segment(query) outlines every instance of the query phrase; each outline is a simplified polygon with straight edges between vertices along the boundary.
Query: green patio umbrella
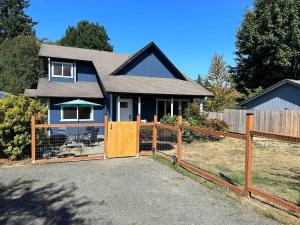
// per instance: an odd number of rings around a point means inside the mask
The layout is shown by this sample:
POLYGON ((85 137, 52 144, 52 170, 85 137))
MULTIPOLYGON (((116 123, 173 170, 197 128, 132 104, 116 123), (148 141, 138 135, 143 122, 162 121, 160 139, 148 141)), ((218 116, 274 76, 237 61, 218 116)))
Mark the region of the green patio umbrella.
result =
MULTIPOLYGON (((79 99, 75 100, 74 100, 61 103, 55 105, 65 106, 63 107, 69 107, 76 106, 78 111, 79 107, 97 106, 100 106, 100 104, 95 103, 79 99)), ((77 122, 79 125, 79 116, 77 116, 77 122)), ((79 136, 79 126, 78 129, 77 135, 79 136)))
POLYGON ((70 101, 57 104, 57 105, 64 106, 78 106, 76 107, 83 106, 81 107, 88 106, 100 106, 100 104, 98 104, 91 102, 79 99, 75 100, 70 101))
MULTIPOLYGON (((77 111, 79 107, 97 106, 100 106, 100 104, 95 103, 79 99, 75 100, 74 100, 61 103, 55 105, 65 106, 63 107, 68 107, 77 106, 77 111)), ((77 118, 77 122, 79 123, 79 115, 77 118)))

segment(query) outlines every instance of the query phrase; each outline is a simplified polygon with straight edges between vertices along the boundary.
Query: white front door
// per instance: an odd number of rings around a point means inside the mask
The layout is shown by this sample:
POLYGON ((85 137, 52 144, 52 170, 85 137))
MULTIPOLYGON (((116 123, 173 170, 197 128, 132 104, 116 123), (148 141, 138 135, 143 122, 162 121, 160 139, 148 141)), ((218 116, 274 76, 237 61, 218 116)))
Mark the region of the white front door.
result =
MULTIPOLYGON (((132 121, 133 119, 133 100, 131 99, 120 98, 120 101, 119 108, 117 111, 118 114, 118 110, 119 110, 120 121, 132 121)), ((117 109, 118 107, 118 102, 117 104, 117 109)))

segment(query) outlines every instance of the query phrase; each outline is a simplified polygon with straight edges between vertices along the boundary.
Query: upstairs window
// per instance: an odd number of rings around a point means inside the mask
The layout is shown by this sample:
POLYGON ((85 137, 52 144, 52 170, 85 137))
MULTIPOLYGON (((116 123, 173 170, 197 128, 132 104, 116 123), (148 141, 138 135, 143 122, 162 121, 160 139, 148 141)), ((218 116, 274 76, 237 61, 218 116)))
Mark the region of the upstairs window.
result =
POLYGON ((54 77, 60 77, 73 78, 73 69, 74 65, 73 63, 57 62, 52 62, 52 66, 51 72, 52 70, 51 76, 54 77))

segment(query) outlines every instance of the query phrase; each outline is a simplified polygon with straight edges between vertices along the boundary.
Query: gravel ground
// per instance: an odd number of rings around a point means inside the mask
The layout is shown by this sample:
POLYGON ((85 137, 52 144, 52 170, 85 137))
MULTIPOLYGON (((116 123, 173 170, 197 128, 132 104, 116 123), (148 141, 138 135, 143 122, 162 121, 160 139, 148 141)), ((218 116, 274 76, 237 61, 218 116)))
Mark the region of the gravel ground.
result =
POLYGON ((0 224, 112 224, 120 225, 141 224, 207 224, 211 225, 218 224, 276 224, 276 222, 262 216, 236 202, 217 193, 149 158, 126 158, 122 159, 116 159, 42 165, 33 165, 22 167, 0 168, 0 224))

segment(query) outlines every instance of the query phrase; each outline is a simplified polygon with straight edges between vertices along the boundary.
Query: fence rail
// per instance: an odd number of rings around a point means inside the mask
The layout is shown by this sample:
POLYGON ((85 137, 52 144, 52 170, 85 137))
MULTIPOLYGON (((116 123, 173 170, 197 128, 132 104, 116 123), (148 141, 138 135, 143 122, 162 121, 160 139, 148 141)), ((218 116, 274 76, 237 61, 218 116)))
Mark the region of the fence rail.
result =
MULTIPOLYGON (((231 132, 227 132, 187 125, 182 123, 182 117, 178 115, 178 124, 174 125, 158 124, 156 115, 153 123, 141 123, 139 115, 137 118, 137 155, 161 154, 168 159, 178 163, 178 165, 193 173, 219 185, 222 185, 246 197, 258 196, 276 205, 286 209, 296 214, 300 214, 300 208, 295 201, 292 202, 269 193, 268 191, 262 191, 253 184, 253 162, 257 157, 253 155, 254 143, 254 137, 266 138, 291 142, 300 143, 300 138, 294 136, 255 130, 255 117, 252 113, 243 114, 244 122, 238 122, 245 130, 239 134, 231 132), (202 167, 201 163, 195 166, 192 162, 197 159, 193 157, 191 161, 182 156, 186 149, 186 133, 194 135, 197 141, 203 138, 204 142, 211 140, 213 145, 222 140, 227 139, 237 140, 241 143, 239 151, 243 167, 243 171, 239 175, 243 177, 244 182, 239 182, 239 186, 229 179, 225 179, 221 176, 223 172, 218 175, 214 174, 202 167)), ((48 147, 48 141, 51 145, 51 141, 47 135, 48 129, 57 128, 68 128, 73 129, 77 127, 83 129, 85 127, 89 128, 94 126, 103 127, 104 139, 103 148, 99 155, 73 157, 71 160, 77 160, 98 159, 105 158, 109 149, 107 135, 108 119, 105 115, 104 123, 94 124, 84 124, 79 126, 63 124, 55 125, 39 124, 35 124, 35 119, 33 115, 32 120, 32 156, 33 160, 39 159, 48 162, 59 162, 65 160, 58 157, 51 159, 39 158, 41 155, 36 154, 41 142, 43 146, 46 142, 48 147), (42 137, 42 143, 40 137, 37 138, 39 132, 45 133, 42 137)), ((223 148, 226 143, 220 142, 219 144, 220 148, 218 149, 214 146, 214 157, 223 156, 218 150, 223 148)), ((219 165, 219 170, 224 170, 224 162, 219 165)), ((198 152, 204 149, 197 149, 196 153, 197 157, 202 157, 198 152)), ((230 156, 225 160, 231 160, 232 154, 225 152, 230 156)), ((233 172, 237 172, 235 169, 233 172)))
POLYGON ((104 119, 105 123, 83 124, 36 124, 36 119, 33 115, 31 121, 32 126, 31 127, 32 149, 31 153, 33 162, 42 163, 47 163, 73 161, 99 159, 104 158, 107 144, 107 136, 106 132, 107 122, 107 115, 104 119))
MULTIPOLYGON (((289 135, 285 135, 265 132, 255 130, 255 118, 252 113, 246 113, 243 118, 246 120, 242 123, 245 130, 239 134, 231 132, 226 132, 181 124, 181 116, 178 117, 179 124, 174 126, 154 123, 150 123, 153 130, 152 142, 153 149, 153 153, 157 153, 170 160, 175 160, 172 156, 176 156, 178 165, 193 173, 219 185, 225 186, 231 190, 243 195, 244 196, 249 198, 257 196, 277 206, 281 207, 299 215, 300 213, 300 208, 296 202, 292 202, 269 193, 267 191, 263 191, 253 185, 253 161, 255 157, 253 153, 254 144, 253 140, 254 136, 257 137, 269 138, 277 140, 281 140, 300 143, 300 138, 289 135), (182 149, 183 143, 182 139, 184 130, 189 130, 193 132, 196 132, 207 135, 206 137, 217 138, 215 137, 226 138, 235 139, 244 142, 244 173, 243 171, 244 181, 243 186, 238 186, 229 181, 218 176, 198 166, 196 166, 191 163, 186 161, 182 156, 184 150, 182 149), (177 130, 177 146, 170 149, 172 154, 167 154, 159 150, 160 141, 174 143, 176 140, 170 136, 173 135, 175 130, 177 130), (156 136, 157 129, 169 130, 171 133, 164 133, 163 137, 156 136)), ((147 127, 147 124, 143 125, 147 127)))
POLYGON ((245 119, 247 113, 254 113, 254 130, 259 131, 279 134, 293 136, 300 136, 300 110, 271 111, 246 110, 238 109, 225 109, 223 113, 217 112, 208 112, 208 118, 213 119, 217 119, 224 120, 229 126, 231 132, 245 134, 245 119))

